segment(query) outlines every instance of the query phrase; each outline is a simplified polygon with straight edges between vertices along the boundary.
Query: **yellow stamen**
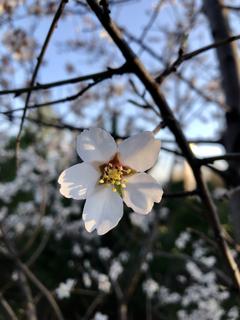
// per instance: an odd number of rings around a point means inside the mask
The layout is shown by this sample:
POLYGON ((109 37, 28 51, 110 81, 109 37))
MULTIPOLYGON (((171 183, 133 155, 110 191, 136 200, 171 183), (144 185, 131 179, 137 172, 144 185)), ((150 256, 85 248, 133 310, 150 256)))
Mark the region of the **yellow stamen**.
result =
POLYGON ((126 188, 127 179, 125 177, 135 172, 131 169, 127 167, 122 166, 119 162, 117 158, 115 160, 115 157, 112 161, 106 164, 99 168, 102 170, 102 175, 100 179, 99 180, 99 184, 103 184, 109 186, 111 186, 113 192, 118 192, 122 197, 122 189, 126 188))

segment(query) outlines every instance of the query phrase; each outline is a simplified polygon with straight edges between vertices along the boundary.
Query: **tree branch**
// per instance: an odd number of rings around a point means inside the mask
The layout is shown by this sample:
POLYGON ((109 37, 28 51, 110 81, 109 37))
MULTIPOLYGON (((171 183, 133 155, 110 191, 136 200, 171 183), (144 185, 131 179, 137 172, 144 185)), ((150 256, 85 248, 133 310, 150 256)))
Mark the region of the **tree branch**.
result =
MULTIPOLYGON (((106 73, 100 77, 93 82, 90 83, 84 88, 75 94, 68 96, 64 98, 54 100, 28 106, 28 109, 36 109, 49 106, 67 102, 72 101, 77 99, 90 89, 101 82, 110 78, 109 73, 106 73)), ((15 109, 10 110, 2 112, 1 113, 1 114, 8 115, 10 115, 15 112, 22 111, 25 109, 23 108, 17 108, 15 109)), ((118 71, 120 73, 114 73, 117 74, 123 74, 126 72, 127 68, 126 63, 125 65, 119 68, 118 71)))
POLYGON ((164 191, 163 196, 163 198, 167 198, 165 199, 172 198, 182 198, 187 197, 198 196, 199 194, 198 190, 193 190, 191 191, 184 191, 169 193, 165 193, 164 191))
POLYGON ((214 163, 216 161, 222 160, 235 161, 240 159, 240 153, 228 153, 226 154, 217 156, 207 157, 200 159, 199 160, 199 161, 201 165, 210 164, 214 163))
MULTIPOLYGON (((37 83, 37 85, 28 87, 19 88, 4 90, 0 91, 0 95, 3 95, 14 94, 16 97, 22 94, 22 93, 42 90, 60 86, 68 85, 90 80, 96 81, 100 79, 105 79, 110 78, 115 75, 119 75, 127 72, 127 68, 126 64, 125 64, 118 68, 109 68, 105 71, 100 72, 72 78, 53 82, 43 84, 37 83)), ((28 105, 28 109, 30 108, 28 105)))
POLYGON ((25 274, 29 279, 39 290, 45 297, 51 306, 55 313, 56 319, 60 320, 64 320, 64 318, 59 307, 51 293, 43 284, 33 273, 19 258, 10 240, 9 240, 7 235, 2 225, 0 223, 0 227, 2 234, 4 243, 8 251, 8 253, 9 257, 13 260, 21 271, 21 272, 25 274))
POLYGON ((14 311, 8 302, 3 296, 1 292, 0 295, 0 302, 3 308, 8 316, 10 320, 18 320, 18 319, 14 311))
POLYGON ((164 97, 160 91, 156 82, 142 64, 123 38, 121 32, 115 23, 114 23, 104 15, 104 13, 99 6, 94 0, 87 0, 88 4, 112 39, 120 50, 122 54, 128 62, 132 70, 143 84, 149 93, 161 112, 162 117, 166 124, 166 125, 174 135, 179 147, 186 158, 193 172, 202 201, 207 210, 208 217, 210 222, 220 249, 228 266, 237 290, 240 292, 240 273, 238 267, 226 242, 223 235, 220 222, 217 211, 206 185, 203 179, 200 167, 197 160, 192 152, 186 139, 178 122, 175 118, 173 113, 164 97))
POLYGON ((184 54, 183 55, 180 51, 178 58, 167 68, 156 78, 157 82, 161 83, 165 77, 166 77, 173 72, 177 71, 177 68, 184 62, 191 59, 196 56, 205 52, 209 50, 214 49, 221 46, 226 45, 234 41, 236 41, 240 39, 240 35, 236 35, 214 43, 203 47, 188 53, 184 54))
MULTIPOLYGON (((57 10, 55 14, 52 22, 44 42, 40 53, 37 59, 37 63, 34 70, 31 80, 30 85, 30 87, 33 87, 40 67, 44 57, 45 53, 55 29, 60 18, 63 12, 64 8, 68 1, 69 0, 61 0, 61 1, 57 10)), ((24 122, 26 115, 29 101, 30 101, 31 94, 32 90, 28 91, 22 116, 19 130, 16 141, 16 152, 18 149, 20 144, 20 140, 21 134, 23 128, 24 122)))

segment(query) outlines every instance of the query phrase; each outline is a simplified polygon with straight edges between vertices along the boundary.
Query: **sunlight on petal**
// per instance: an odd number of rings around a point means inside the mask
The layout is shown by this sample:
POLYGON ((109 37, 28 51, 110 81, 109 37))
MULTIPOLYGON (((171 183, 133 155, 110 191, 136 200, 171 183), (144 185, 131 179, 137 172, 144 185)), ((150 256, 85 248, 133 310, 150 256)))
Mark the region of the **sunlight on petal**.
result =
POLYGON ((61 186, 60 189, 60 193, 67 198, 79 199, 85 199, 89 193, 91 194, 95 187, 100 176, 100 171, 93 166, 89 164, 85 163, 81 163, 73 166, 63 171, 59 177, 58 182, 61 186))
POLYGON ((117 147, 115 142, 113 138, 109 133, 102 129, 98 128, 90 128, 89 130, 85 130, 78 136, 77 141, 77 150, 78 154, 81 158, 83 160, 87 162, 107 162, 115 155, 117 151, 117 147))
POLYGON ((161 187, 154 178, 149 175, 145 173, 140 173, 130 177, 128 183, 124 192, 123 200, 127 206, 132 208, 136 212, 142 214, 148 214, 152 209, 154 202, 158 203, 162 200, 163 191, 161 187))
POLYGON ((84 208, 83 215, 82 217, 85 223, 86 231, 90 232, 96 229, 99 235, 103 235, 116 226, 122 217, 123 213, 123 202, 120 196, 116 192, 114 193, 111 188, 103 186, 98 186, 95 191, 91 196, 87 198, 84 208))
POLYGON ((123 164, 140 172, 144 172, 150 168, 156 163, 160 149, 160 141, 156 139, 152 133, 146 131, 131 137, 125 140, 119 145, 120 159, 123 164))

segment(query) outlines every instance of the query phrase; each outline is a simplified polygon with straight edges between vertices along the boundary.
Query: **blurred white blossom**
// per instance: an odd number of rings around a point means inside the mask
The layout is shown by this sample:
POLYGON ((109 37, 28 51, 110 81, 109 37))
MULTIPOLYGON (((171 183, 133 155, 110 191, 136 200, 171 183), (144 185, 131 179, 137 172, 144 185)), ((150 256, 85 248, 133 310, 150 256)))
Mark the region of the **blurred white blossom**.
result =
POLYGON ((157 282, 155 280, 151 279, 147 279, 147 280, 143 282, 143 290, 149 298, 153 298, 153 297, 159 290, 159 286, 157 282))
POLYGON ((123 267, 119 261, 115 259, 114 259, 111 264, 109 272, 110 278, 113 280, 117 280, 119 276, 120 276, 123 271, 123 267))
POLYGON ((177 239, 176 238, 175 244, 178 249, 184 249, 189 241, 191 237, 189 232, 184 231, 184 232, 181 233, 177 239))
POLYGON ((26 32, 22 29, 15 29, 7 31, 4 35, 3 40, 4 44, 13 55, 13 56, 16 60, 25 61, 32 59, 33 57, 36 46, 36 44, 33 38, 29 37, 26 32))
POLYGON ((103 274, 99 273, 101 274, 98 274, 97 280, 98 282, 98 286, 99 290, 100 290, 106 293, 109 293, 111 289, 111 284, 107 275, 103 274))
POLYGON ((109 260, 110 256, 111 258, 112 253, 110 249, 106 247, 102 247, 98 249, 98 253, 99 257, 103 260, 109 260))
POLYGON ((100 312, 97 312, 94 317, 93 320, 108 320, 108 316, 100 312))
POLYGON ((76 283, 76 280, 72 279, 67 279, 66 282, 62 283, 60 283, 59 287, 55 290, 58 298, 59 299, 69 298, 71 294, 71 290, 72 290, 76 283))
POLYGON ((82 276, 83 282, 85 287, 89 288, 90 286, 91 288, 92 282, 92 281, 88 273, 84 272, 82 276))

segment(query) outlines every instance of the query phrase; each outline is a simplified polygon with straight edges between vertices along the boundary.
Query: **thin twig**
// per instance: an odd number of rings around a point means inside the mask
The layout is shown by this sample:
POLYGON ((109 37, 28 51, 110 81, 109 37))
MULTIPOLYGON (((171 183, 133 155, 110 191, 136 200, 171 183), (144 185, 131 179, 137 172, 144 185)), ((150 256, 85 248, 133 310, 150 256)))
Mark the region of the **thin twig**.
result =
MULTIPOLYGON (((91 80, 95 81, 102 78, 106 79, 107 78, 105 77, 110 78, 114 75, 118 75, 123 72, 127 72, 127 70, 126 65, 124 65, 118 68, 109 68, 105 71, 100 72, 72 78, 48 83, 40 84, 39 82, 38 84, 31 87, 27 87, 11 89, 4 90, 0 91, 0 95, 15 94, 13 95, 18 96, 24 93, 31 91, 36 91, 67 85, 74 84, 86 81, 91 80)), ((29 110, 29 105, 28 108, 29 110)))
MULTIPOLYGON (((152 13, 148 22, 143 29, 143 30, 140 36, 139 37, 139 41, 142 43, 146 37, 148 32, 149 32, 157 18, 160 12, 160 9, 163 3, 163 0, 159 0, 154 9, 152 13)), ((141 53, 140 51, 139 55, 141 53)))
POLYGON ((0 302, 3 308, 8 316, 10 320, 18 320, 18 319, 14 311, 8 302, 3 296, 0 292, 0 302))
POLYGON ((45 297, 51 306, 54 312, 55 312, 56 318, 58 320, 64 320, 64 318, 59 307, 50 291, 46 288, 43 284, 33 273, 19 258, 13 246, 8 238, 4 229, 2 225, 0 223, 1 233, 2 231, 3 240, 5 245, 8 250, 9 256, 14 260, 16 264, 19 268, 31 281, 39 290, 45 297))
MULTIPOLYGON (((50 42, 50 40, 53 34, 59 20, 64 10, 65 5, 67 4, 68 0, 61 0, 61 1, 52 21, 52 22, 46 37, 39 55, 37 59, 37 63, 34 69, 30 84, 30 87, 33 87, 40 67, 43 61, 44 56, 47 48, 50 42)), ((18 150, 20 146, 20 142, 21 134, 23 127, 28 107, 28 104, 30 100, 31 94, 32 90, 28 91, 22 116, 19 130, 16 141, 16 158, 18 162, 18 150)))
POLYGON ((188 191, 174 192, 170 193, 168 192, 164 192, 163 194, 163 198, 167 198, 165 199, 172 198, 182 198, 186 197, 199 196, 199 194, 198 190, 191 190, 193 191, 188 191))
MULTIPOLYGON (((101 77, 96 78, 95 80, 87 85, 82 89, 75 94, 68 96, 64 98, 54 100, 28 106, 28 110, 31 109, 36 109, 49 106, 67 102, 72 101, 77 99, 85 93, 90 89, 95 86, 101 82, 110 78, 114 75, 120 75, 126 73, 128 69, 126 64, 123 65, 123 66, 117 69, 110 69, 115 71, 107 73, 102 73, 101 77)), ((25 109, 23 108, 17 108, 15 109, 2 112, 1 113, 1 114, 10 115, 15 112, 22 111, 25 109)))
POLYGON ((214 49, 221 46, 226 45, 234 41, 236 41, 240 39, 240 35, 236 35, 228 38, 211 44, 185 54, 180 54, 176 60, 167 68, 156 78, 157 82, 161 83, 164 78, 173 72, 175 72, 180 65, 184 62, 193 58, 209 50, 214 49))
MULTIPOLYGON (((57 129, 60 130, 64 130, 66 129, 72 131, 82 131, 86 128, 73 126, 69 124, 59 122, 60 123, 55 123, 56 121, 58 122, 58 120, 57 119, 53 119, 54 122, 50 122, 27 116, 25 119, 30 122, 33 123, 34 123, 40 126, 57 129)), ((16 116, 8 116, 8 117, 11 121, 16 119, 20 119, 22 117, 16 116)))
POLYGON ((37 316, 34 302, 33 301, 32 293, 30 287, 26 278, 25 274, 20 270, 19 275, 19 281, 21 285, 22 291, 26 299, 26 312, 28 320, 37 320, 37 316))
POLYGON ((222 155, 216 156, 207 157, 199 159, 199 163, 202 165, 215 163, 213 162, 221 160, 235 161, 240 159, 240 153, 227 153, 222 155))
POLYGON ((226 5, 222 5, 222 8, 235 11, 240 11, 240 6, 226 5))
POLYGON ((99 305, 100 305, 106 296, 106 294, 102 293, 100 293, 92 302, 88 308, 85 314, 82 318, 82 320, 88 320, 94 311, 97 307, 99 305))
POLYGON ((30 250, 36 239, 39 234, 41 227, 41 222, 46 212, 47 198, 47 191, 45 186, 43 184, 42 188, 41 201, 39 209, 39 215, 38 220, 29 240, 27 242, 24 247, 19 253, 20 256, 27 252, 29 250, 30 250))
POLYGON ((159 235, 159 223, 157 215, 155 220, 154 218, 154 224, 150 234, 148 234, 146 239, 145 239, 139 254, 136 258, 135 261, 136 269, 133 270, 133 273, 126 290, 125 291, 125 297, 126 301, 130 301, 129 300, 133 295, 135 291, 143 273, 144 273, 144 269, 142 268, 143 264, 146 260, 147 254, 152 251, 155 242, 159 235))

